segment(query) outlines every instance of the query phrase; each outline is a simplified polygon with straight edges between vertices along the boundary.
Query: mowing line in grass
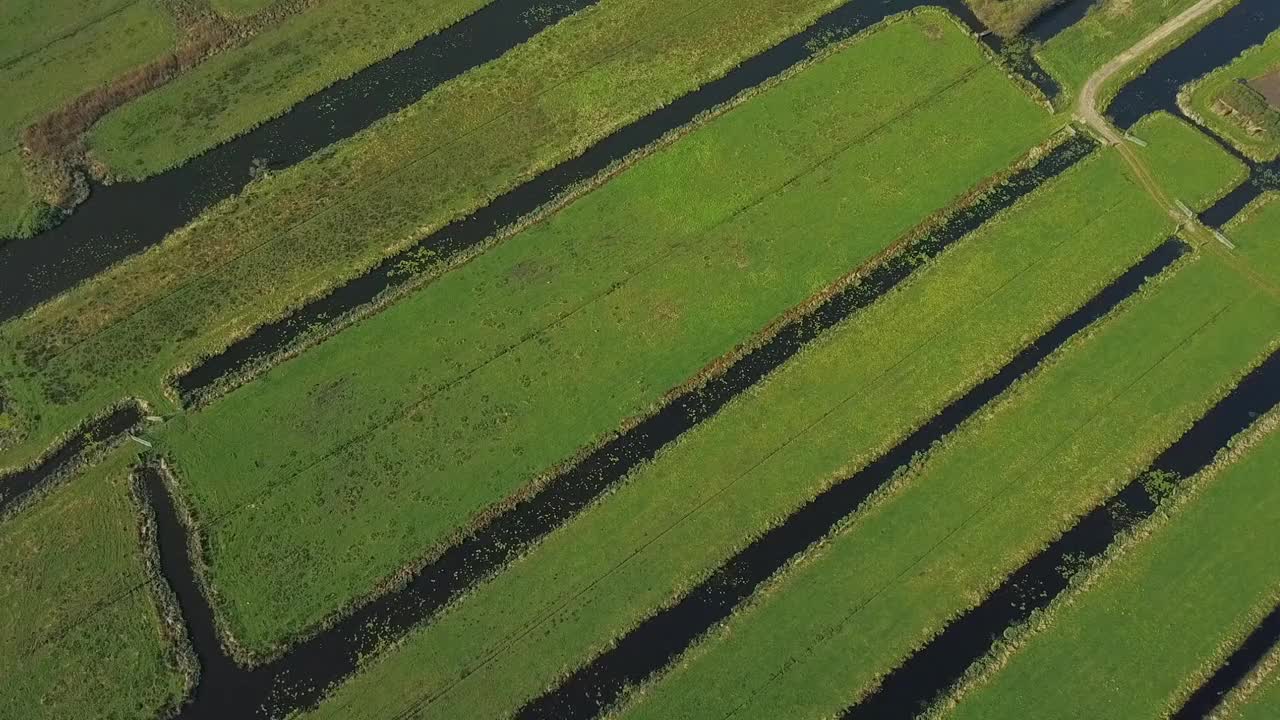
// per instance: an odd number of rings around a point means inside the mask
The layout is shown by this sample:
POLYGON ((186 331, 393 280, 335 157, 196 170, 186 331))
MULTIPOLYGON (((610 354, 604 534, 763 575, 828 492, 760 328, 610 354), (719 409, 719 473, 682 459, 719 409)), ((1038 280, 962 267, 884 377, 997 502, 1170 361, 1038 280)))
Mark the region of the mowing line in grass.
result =
MULTIPOLYGON (((1039 718, 1108 718, 1167 717, 1222 658, 1273 608, 1280 593, 1280 570, 1274 562, 1274 548, 1280 521, 1280 486, 1274 481, 1280 461, 1280 433, 1274 432, 1280 416, 1272 414, 1213 470, 1189 484, 1188 490, 1148 528, 1122 542, 1105 563, 1028 630, 1001 658, 996 668, 973 685, 946 717, 991 719, 1021 717, 1033 697, 1039 718)), ((1271 365, 1273 387, 1279 383, 1280 354, 1271 365)))
POLYGON ((185 491, 210 536, 211 579, 237 638, 260 653, 328 618, 425 553, 441 550, 480 516, 638 415, 787 311, 877 255, 926 216, 954 202, 974 181, 1005 167, 1044 133, 1049 120, 946 17, 930 14, 890 24, 864 41, 884 54, 846 48, 736 109, 532 228, 200 413, 174 419, 160 440, 180 468, 185 491), (933 85, 873 114, 846 112, 901 87, 874 75, 870 92, 854 92, 852 69, 867 63, 896 64, 898 73, 926 72, 933 85), (975 116, 937 131, 937 120, 977 97, 1004 108, 1002 134, 983 143, 959 142, 985 134, 990 126, 975 116), (963 58, 945 76, 927 52, 911 63, 920 42, 963 58), (608 272, 592 263, 603 253, 624 258, 608 272), (405 341, 414 336, 441 343, 437 354, 405 341), (475 313, 493 324, 461 327, 462 313, 475 313), (241 420, 246 412, 262 421, 250 431, 241 420), (922 170, 944 154, 947 169, 922 170), (753 163, 745 174, 727 159, 753 163), (711 275, 720 281, 710 288, 698 281, 711 275), (524 304, 526 290, 543 304, 524 304), (847 92, 829 96, 834 81, 847 92), (323 513, 323 527, 307 518, 323 513))
POLYGON ((794 717, 831 714, 868 692, 882 675, 1000 584, 1001 580, 1145 466, 1160 448, 1174 441, 1275 338, 1275 303, 1212 256, 1195 258, 1089 337, 1073 343, 1051 366, 952 438, 896 493, 864 511, 821 550, 784 575, 750 607, 708 637, 640 698, 628 717, 686 717, 700 707, 720 708, 730 715, 794 717))
POLYGON ((832 331, 634 472, 632 477, 423 628, 349 682, 315 712, 314 717, 506 715, 591 658, 658 609, 676 600, 745 544, 829 485, 883 453, 980 379, 996 371, 1030 338, 1042 333, 1161 241, 1167 220, 1123 177, 1121 160, 1109 152, 1078 165, 949 250, 910 280, 832 331), (1068 221, 1088 208, 1096 221, 1082 229, 1068 221), (996 312, 1013 306, 1021 313, 996 312))
POLYGON ((853 475, 828 488, 735 555, 677 602, 645 620, 609 649, 521 710, 519 718, 591 718, 613 704, 628 688, 643 683, 679 657, 695 640, 726 619, 762 585, 846 520, 915 458, 929 449, 1040 364, 1078 332, 1103 317, 1181 255, 1185 246, 1174 241, 1158 248, 1079 309, 1032 342, 996 373, 947 407, 917 431, 853 475))
POLYGON ((1082 519, 1009 577, 979 605, 951 623, 938 636, 887 675, 867 697, 844 712, 843 718, 910 718, 925 712, 941 695, 965 678, 983 671, 980 661, 991 652, 1005 632, 1033 619, 1070 586, 1078 570, 1098 561, 1119 537, 1124 537, 1158 511, 1161 503, 1182 479, 1200 472, 1212 463, 1221 449, 1280 401, 1280 355, 1274 355, 1253 371, 1134 480, 1082 519))

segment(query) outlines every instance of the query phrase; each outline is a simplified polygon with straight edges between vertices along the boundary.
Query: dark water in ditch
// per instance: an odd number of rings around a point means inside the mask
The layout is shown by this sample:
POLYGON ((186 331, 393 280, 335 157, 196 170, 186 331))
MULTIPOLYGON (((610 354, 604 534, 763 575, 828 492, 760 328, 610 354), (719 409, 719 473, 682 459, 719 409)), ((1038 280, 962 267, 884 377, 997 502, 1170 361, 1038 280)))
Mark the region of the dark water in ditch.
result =
POLYGON ((85 427, 71 434, 65 442, 32 467, 8 475, 0 476, 0 517, 34 491, 51 481, 67 473, 94 445, 117 437, 138 425, 143 420, 141 408, 135 403, 126 403, 102 418, 92 421, 85 427))
MULTIPOLYGON (((870 303, 908 276, 913 270, 1054 175, 1072 165, 1097 147, 1087 137, 1073 136, 1031 168, 1020 172, 984 195, 975 205, 957 211, 939 226, 873 270, 861 282, 831 297, 812 311, 783 326, 774 337, 701 386, 682 395, 550 481, 540 491, 498 515, 413 574, 405 586, 366 603, 331 628, 296 646, 278 660, 247 670, 219 660, 205 671, 192 703, 185 707, 182 718, 225 718, 229 712, 249 717, 265 706, 280 713, 318 703, 327 688, 353 672, 360 657, 375 650, 379 642, 398 638, 442 609, 449 602, 492 575, 619 482, 631 469, 653 457, 660 449, 711 416, 732 399, 784 363, 812 339, 870 303)), ((213 626, 206 600, 179 592, 185 618, 193 627, 213 626)), ((160 536, 161 547, 185 546, 186 538, 169 535, 162 524, 160 536)), ((200 650, 201 657, 222 653, 216 643, 200 650)), ((192 632, 196 639, 213 636, 203 629, 192 632)), ((181 573, 170 580, 176 584, 188 581, 181 573)), ((181 529, 169 522, 167 530, 181 529)))
POLYGON ((1100 0, 1064 0, 1039 16, 1027 27, 1022 31, 1024 36, 1038 43, 1046 42, 1083 18, 1088 12, 1100 0))
MULTIPOLYGON (((418 279, 400 268, 426 252, 443 264, 560 197, 577 184, 594 177, 614 163, 650 145, 672 131, 684 126, 700 115, 777 76, 832 45, 892 15, 928 3, 917 0, 892 0, 872 5, 854 1, 827 14, 805 30, 739 65, 720 79, 708 83, 604 138, 579 156, 561 164, 508 191, 468 217, 450 223, 401 252, 387 258, 366 273, 338 287, 279 320, 262 326, 215 356, 206 359, 174 381, 179 394, 188 405, 206 401, 240 375, 268 363, 272 357, 287 350, 315 327, 328 327, 347 314, 374 301, 385 292, 418 279)), ((974 30, 982 29, 975 17, 962 5, 950 0, 940 4, 958 15, 974 30)), ((984 40, 998 48, 999 39, 989 36, 984 40)), ((1046 87, 1047 93, 1057 92, 1055 87, 1046 87)))
POLYGON ((1075 335, 1137 291, 1149 276, 1157 274, 1183 254, 1186 245, 1172 240, 1156 249, 1080 308, 1031 343, 1003 368, 942 410, 925 425, 858 472, 827 489, 733 556, 674 605, 660 610, 615 643, 612 648, 572 674, 557 687, 526 705, 516 717, 526 720, 537 719, 594 718, 617 700, 626 687, 640 683, 675 660, 699 637, 730 616, 734 610, 755 593, 762 583, 827 535, 919 453, 924 452, 989 403, 1075 335))
MULTIPOLYGON (((878 690, 844 713, 844 719, 910 720, 934 702, 992 649, 1002 630, 1028 620, 1034 612, 1047 608, 1068 586, 1073 571, 1100 557, 1118 536, 1149 518, 1156 510, 1164 490, 1151 490, 1144 481, 1154 472, 1180 480, 1194 475, 1211 463, 1228 441, 1280 402, 1280 354, 1273 354, 1194 424, 1192 428, 1154 460, 1148 469, 1100 506, 1088 513, 1061 537, 1011 575, 989 598, 947 626, 944 631, 885 678, 878 690)), ((1215 676, 1207 693, 1219 699, 1253 664, 1243 657, 1227 676, 1215 676)), ((1280 631, 1280 621, 1273 620, 1272 637, 1280 631)), ((1178 715, 1182 718, 1200 717, 1204 714, 1178 715)), ((1203 701, 1200 708, 1213 709, 1203 701)))
POLYGON ((410 105, 437 85, 498 57, 553 24, 599 0, 493 0, 473 14, 403 50, 303 100, 281 116, 180 166, 145 180, 93 187, 91 197, 55 228, 31 238, 0 243, 0 320, 14 316, 64 291, 126 257, 152 245, 218 201, 234 195, 248 184, 255 160, 277 170, 299 162, 325 146, 359 132, 385 116, 410 105))
POLYGON ((1171 720, 1200 720, 1209 716, 1223 700, 1226 694, 1238 685, 1280 642, 1280 606, 1276 606, 1203 685, 1197 688, 1178 711, 1171 716, 1171 720))

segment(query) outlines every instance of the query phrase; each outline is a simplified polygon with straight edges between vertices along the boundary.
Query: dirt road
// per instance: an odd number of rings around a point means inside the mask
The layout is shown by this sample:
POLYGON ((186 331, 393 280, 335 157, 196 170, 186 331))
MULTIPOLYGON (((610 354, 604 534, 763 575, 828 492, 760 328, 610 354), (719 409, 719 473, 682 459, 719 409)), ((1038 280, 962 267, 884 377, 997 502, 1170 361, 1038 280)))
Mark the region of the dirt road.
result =
POLYGON ((1116 56, 1091 76, 1080 92, 1076 113, 1079 118, 1100 133, 1109 143, 1118 144, 1123 141, 1119 131, 1108 122, 1097 106, 1097 94, 1109 79, 1135 59, 1149 51, 1182 28, 1214 10, 1226 0, 1201 0, 1189 8, 1160 26, 1133 46, 1116 56))

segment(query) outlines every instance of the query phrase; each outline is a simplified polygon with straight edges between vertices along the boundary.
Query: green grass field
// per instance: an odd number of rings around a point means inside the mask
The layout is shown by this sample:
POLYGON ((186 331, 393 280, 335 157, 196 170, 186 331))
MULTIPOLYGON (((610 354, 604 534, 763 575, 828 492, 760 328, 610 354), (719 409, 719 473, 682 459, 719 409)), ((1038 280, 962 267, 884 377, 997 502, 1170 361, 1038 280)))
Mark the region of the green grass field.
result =
POLYGON ((61 0, 54 2, 47 0, 8 0, 0 20, 0 72, 17 63, 21 58, 39 53, 60 40, 78 33, 139 3, 135 0, 61 0))
POLYGON ((391 717, 418 698, 440 694, 423 716, 450 717, 475 706, 494 716, 504 714, 706 575, 734 551, 828 485, 869 462, 1009 358, 1029 339, 1046 329, 1164 237, 1163 219, 1120 174, 1120 159, 1109 154, 1086 161, 942 255, 900 287, 842 325, 633 474, 621 488, 555 534, 521 560, 349 684, 316 713, 316 717, 391 717), (1063 219, 1099 205, 1108 208, 1097 222, 1069 230, 1063 219), (510 597, 523 598, 521 612, 511 612, 510 597), (1017 313, 992 312, 1000 307, 1017 307, 1017 313))
POLYGON ((0 453, 0 467, 24 463, 47 446, 54 435, 131 393, 143 396, 159 409, 172 405, 161 390, 163 378, 348 277, 456 217, 465 215, 528 177, 573 156, 609 132, 732 68, 741 60, 802 28, 840 0, 736 0, 708 5, 687 0, 604 1, 593 10, 575 15, 501 58, 434 91, 416 105, 363 134, 256 184, 149 251, 99 275, 21 320, 0 327, 0 375, 13 378, 11 392, 19 407, 38 407, 21 443, 0 453), (704 42, 713 27, 718 43, 704 42))
POLYGON ((1083 19, 1047 41, 1038 51, 1037 55, 1045 69, 1063 86, 1064 95, 1071 96, 1082 87, 1089 76, 1113 57, 1132 46, 1166 21, 1194 4, 1197 0, 1101 0, 1083 19))
POLYGON ((481 512, 646 408, 780 315, 882 251, 913 226, 1016 158, 1047 133, 1050 119, 944 16, 931 14, 893 26, 789 79, 635 167, 544 223, 539 224, 204 412, 179 420, 165 439, 210 535, 212 575, 240 641, 258 651, 317 622, 449 537, 481 512), (979 97, 1002 109, 1001 133, 991 136, 986 120, 943 121, 979 97), (480 351, 466 362, 455 353, 423 352, 422 341, 440 349, 465 347, 480 351), (597 261, 602 236, 627 252, 597 261), (471 322, 453 312, 473 305, 481 315, 471 322), (531 296, 551 306, 529 318, 531 296), (246 413, 271 424, 246 429, 246 413), (378 348, 380 355, 361 362, 363 348, 378 348), (947 156, 947 169, 923 170, 947 156), (423 327, 422 318, 435 316, 437 330, 423 327), (916 93, 895 92, 909 82, 916 93))
POLYGON ((56 488, 34 506, 0 522, 0 649, 0 677, 0 717, 60 720, 74 717, 153 718, 164 708, 177 703, 186 691, 186 681, 173 665, 141 553, 137 507, 131 495, 129 477, 132 454, 125 449, 112 452, 105 461, 56 488))
MULTIPOLYGON (((1252 93, 1251 89, 1234 87, 1243 82, 1254 80, 1280 69, 1280 31, 1269 36, 1266 42, 1249 50, 1231 64, 1216 70, 1184 90, 1178 100, 1191 114, 1213 131, 1230 142, 1244 154, 1259 161, 1271 160, 1280 155, 1280 127, 1275 124, 1276 120, 1264 111, 1256 118, 1258 133, 1250 132, 1243 123, 1240 114, 1227 110, 1232 107, 1228 93, 1234 91, 1252 93)), ((1257 97, 1265 105, 1265 98, 1257 97)), ((1273 108, 1271 113, 1280 113, 1273 108)))
MULTIPOLYGON (((488 0, 364 0, 360 2, 324 2, 257 35, 244 46, 218 55, 173 81, 104 117, 89 133, 88 142, 93 157, 105 163, 112 174, 125 178, 141 178, 180 164, 206 150, 235 137, 280 114, 303 99, 481 8, 488 0)), ((259 0, 238 0, 231 9, 239 15, 264 4, 259 0)))
MULTIPOLYGON (((1085 586, 1053 609, 1021 643, 993 677, 960 698, 959 706, 945 716, 963 719, 1021 718, 1032 702, 1040 718, 1108 718, 1169 717, 1280 600, 1280 568, 1275 565, 1273 551, 1280 539, 1280 489, 1275 472, 1280 465, 1280 433, 1272 431, 1254 439, 1255 445, 1240 457, 1194 480, 1189 493, 1136 540, 1130 539, 1085 586)), ((1277 415, 1264 423, 1275 429, 1277 415)))
POLYGON ((1000 35, 1008 37, 1016 35, 1040 15, 1063 0, 965 0, 985 25, 1000 35))
MULTIPOLYGON (((1278 327, 1276 301, 1251 286, 1211 253, 1191 261, 1087 337, 1073 342, 1048 367, 948 439, 920 468, 757 597, 754 604, 705 640, 641 696, 626 718, 699 717, 697 707, 738 707, 751 717, 812 717, 835 713, 858 698, 957 615, 975 605, 1006 576, 1143 469, 1158 452, 1174 440, 1274 341, 1278 327)), ((1056 707, 1070 714, 1080 705, 1037 705, 1037 714, 1056 707)))
POLYGON ((1198 212, 1210 207, 1248 177, 1249 169, 1244 163, 1226 152, 1211 139, 1184 121, 1165 112, 1158 112, 1142 118, 1132 129, 1132 134, 1149 144, 1146 148, 1139 147, 1134 150, 1148 166, 1156 179, 1172 197, 1198 212), (1206 182, 1206 178, 1219 178, 1217 185, 1206 182))
POLYGON ((159 5, 158 0, 144 0, 129 3, 83 0, 72 2, 41 2, 18 0, 13 15, 6 4, 0 31, 0 97, 22 100, 0 105, 0 152, 7 153, 0 160, 0 238, 28 235, 32 229, 29 219, 38 206, 37 194, 23 181, 16 151, 21 130, 36 119, 82 93, 156 57, 173 46, 177 35, 171 18, 159 5))

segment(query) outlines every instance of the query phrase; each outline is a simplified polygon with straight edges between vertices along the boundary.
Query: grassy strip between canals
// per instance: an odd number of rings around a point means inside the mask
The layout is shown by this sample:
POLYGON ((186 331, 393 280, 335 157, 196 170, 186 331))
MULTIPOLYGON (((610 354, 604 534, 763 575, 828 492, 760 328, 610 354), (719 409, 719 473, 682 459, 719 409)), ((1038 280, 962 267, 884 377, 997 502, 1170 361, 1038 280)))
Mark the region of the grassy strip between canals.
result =
POLYGON ((941 14, 928 13, 890 24, 830 56, 645 160, 573 205, 198 414, 176 420, 164 437, 209 537, 212 582, 236 638, 260 652, 317 623, 463 528, 483 511, 646 409, 787 311, 872 258, 920 222, 1014 160, 1047 133, 1051 119, 1014 85, 969 36, 941 14), (998 133, 983 118, 962 119, 962 107, 979 101, 1002 110, 998 133))
MULTIPOLYGON (((1073 96, 1084 84, 1090 75, 1114 57, 1130 47, 1168 20, 1195 4, 1196 0, 1100 0, 1083 19, 1047 41, 1036 53, 1043 66, 1062 86, 1064 95, 1073 96)), ((1228 0, 1229 6, 1239 0, 1228 0)))
POLYGON ((1198 212, 1210 207, 1248 177, 1249 169, 1244 163, 1224 150, 1209 137, 1181 119, 1163 111, 1143 117, 1132 129, 1132 134, 1148 143, 1147 147, 1138 147, 1134 149, 1144 160, 1156 178, 1175 200, 1198 212), (1217 178, 1221 181, 1216 185, 1205 182, 1205 178, 1217 178))
POLYGON ((77 717, 153 718, 182 699, 187 686, 160 615, 140 542, 139 508, 131 494, 130 464, 134 454, 125 449, 113 451, 106 460, 55 489, 40 504, 0 524, 0 646, 6 649, 0 656, 0 717, 57 719, 77 717))
POLYGON ((1193 259, 1088 335, 1075 339, 1044 369, 984 411, 802 561, 780 576, 747 607, 640 693, 623 718, 703 717, 706 707, 741 717, 826 717, 864 696, 880 677, 941 630, 948 620, 972 607, 1042 547, 1140 471, 1162 449, 1173 441, 1263 353, 1277 335, 1276 301, 1246 282, 1214 254, 1193 259))
MULTIPOLYGON (((445 27, 482 7, 488 0, 366 0, 362 2, 323 2, 258 35, 244 46, 216 56, 181 77, 109 114, 89 133, 88 142, 93 158, 105 164, 111 174, 132 180, 160 172, 247 131, 266 120, 279 115, 304 98, 445 27)), ((249 14, 262 0, 233 0, 234 15, 249 14)))
POLYGON ((1231 64, 1218 69, 1184 89, 1179 98, 1179 103, 1190 115, 1228 141, 1247 156, 1260 161, 1272 160, 1280 154, 1280 31, 1269 36, 1264 43, 1247 51, 1231 64))
POLYGON ((1113 718, 1164 717, 1177 710, 1185 699, 1227 656, 1280 599, 1280 569, 1274 561, 1274 549, 1280 541, 1280 483, 1275 482, 1280 464, 1280 414, 1272 413, 1242 446, 1194 481, 1196 485, 1148 528, 1113 550, 1105 567, 1035 623, 1028 635, 1004 653, 994 673, 961 698, 948 718, 1022 718, 1032 702, 1038 718, 1113 718))
MULTIPOLYGON (((169 405, 161 389, 164 377, 239 337, 453 219, 469 213, 532 175, 570 158, 609 133, 725 72, 842 3, 838 0, 732 0, 710 4, 693 0, 604 0, 600 5, 564 20, 508 54, 429 93, 419 103, 362 134, 253 185, 239 197, 228 200, 157 247, 102 274, 19 320, 0 326, 0 381, 8 380, 14 404, 30 410, 24 440, 0 454, 0 466, 20 465, 45 449, 56 435, 128 394, 144 396, 159 410, 169 405)), ((942 37, 935 50, 941 63, 949 41, 942 37)), ((889 98, 901 88, 885 85, 882 95, 889 98)))
POLYGON ((30 235, 41 228, 43 206, 24 179, 17 149, 20 131, 29 123, 77 95, 155 57, 176 44, 176 31, 172 18, 159 6, 159 0, 144 0, 129 3, 86 0, 71 2, 50 2, 46 0, 19 0, 5 5, 0 24, 0 96, 9 100, 0 107, 0 214, 0 238, 30 235))
POLYGON ((1165 237, 1167 221, 1124 176, 1120 158, 1108 152, 1085 161, 950 249, 894 291, 831 332, 631 476, 620 488, 551 536, 529 554, 360 674, 315 713, 315 717, 455 717, 468 712, 497 717, 512 711, 699 580, 754 536, 839 478, 848 475, 897 442, 1002 363, 1165 237), (1088 211, 1097 219, 1081 227, 1067 220, 1088 211))

